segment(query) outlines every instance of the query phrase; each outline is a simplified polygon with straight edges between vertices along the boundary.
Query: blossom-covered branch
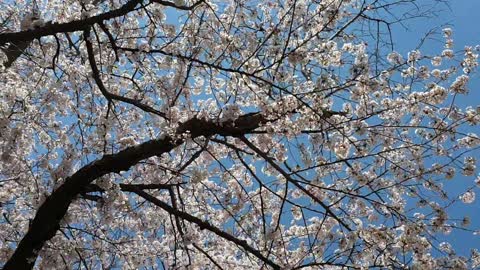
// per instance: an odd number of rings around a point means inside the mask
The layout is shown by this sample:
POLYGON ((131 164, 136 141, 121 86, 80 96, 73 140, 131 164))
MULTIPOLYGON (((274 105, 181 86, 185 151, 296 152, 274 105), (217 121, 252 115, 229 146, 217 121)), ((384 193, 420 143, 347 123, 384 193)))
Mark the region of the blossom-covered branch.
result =
MULTIPOLYGON (((13 255, 6 263, 3 269, 29 269, 33 267, 37 257, 45 242, 52 238, 58 230, 61 221, 73 200, 93 181, 109 173, 118 173, 128 170, 140 161, 155 156, 159 156, 170 151, 174 148, 183 143, 183 139, 169 136, 165 136, 164 138, 153 140, 131 147, 112 155, 106 155, 101 159, 93 162, 82 168, 72 175, 66 178, 64 183, 52 192, 39 207, 36 214, 29 227, 28 231, 18 245, 13 255)), ((217 134, 225 136, 236 136, 245 134, 259 127, 265 120, 261 114, 249 114, 238 118, 231 126, 223 126, 211 121, 194 118, 180 125, 177 131, 177 135, 189 134, 193 138, 217 134)), ((136 186, 135 191, 142 189, 136 186)))

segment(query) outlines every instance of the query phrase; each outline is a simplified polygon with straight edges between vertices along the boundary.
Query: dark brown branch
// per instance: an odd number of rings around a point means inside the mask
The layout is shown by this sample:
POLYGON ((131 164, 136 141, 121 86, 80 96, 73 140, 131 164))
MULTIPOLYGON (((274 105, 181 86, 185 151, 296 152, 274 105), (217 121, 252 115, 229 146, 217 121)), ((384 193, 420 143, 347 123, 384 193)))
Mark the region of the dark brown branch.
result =
POLYGON ((174 8, 182 10, 191 10, 195 8, 197 6, 206 1, 204 0, 200 0, 194 3, 193 5, 189 6, 181 6, 177 5, 172 2, 165 1, 159 0, 151 0, 151 2, 158 3, 164 6, 174 7, 174 8))
POLYGON ((70 204, 83 189, 89 184, 96 179, 104 175, 114 172, 118 173, 127 170, 139 161, 155 155, 160 155, 173 149, 177 144, 170 138, 166 138, 162 140, 153 140, 134 147, 129 148, 113 155, 106 155, 101 159, 87 165, 66 179, 65 183, 53 192, 39 208, 32 222, 28 231, 18 245, 12 257, 8 260, 3 269, 31 269, 35 262, 38 252, 43 246, 45 242, 53 237, 59 228, 59 223, 66 213, 70 204))
POLYGON ((209 255, 209 254, 199 246, 197 244, 193 243, 192 245, 203 254, 218 268, 222 270, 224 269, 209 255))
POLYGON ((168 119, 165 113, 159 111, 137 100, 129 98, 119 95, 111 93, 107 90, 100 77, 100 73, 97 66, 93 50, 93 45, 89 39, 90 35, 89 30, 85 30, 84 33, 85 41, 88 55, 88 59, 92 70, 92 75, 95 81, 101 92, 109 102, 116 100, 124 102, 133 105, 138 108, 146 112, 152 113, 162 117, 165 119, 168 119))
POLYGON ((183 183, 169 184, 120 184, 120 186, 121 190, 126 191, 130 190, 128 189, 136 188, 141 190, 156 189, 171 189, 172 187, 184 184, 186 183, 181 182, 183 183))
POLYGON ((100 21, 99 25, 102 30, 107 36, 110 43, 115 54, 115 60, 118 61, 119 61, 118 51, 117 48, 116 41, 112 34, 111 33, 102 21, 101 23, 100 21))
MULTIPOLYGON (((170 189, 173 187, 181 185, 186 184, 185 182, 180 182, 182 183, 166 184, 161 183, 157 184, 120 184, 120 189, 125 191, 130 188, 135 187, 142 190, 155 189, 170 189)), ((87 193, 96 192, 105 192, 106 190, 95 184, 89 184, 82 190, 80 194, 84 197, 86 196, 84 195, 90 195, 87 193)))
POLYGON ((78 31, 83 30, 88 27, 100 22, 125 15, 133 10, 142 0, 130 0, 124 5, 120 8, 91 17, 79 20, 77 20, 65 23, 47 23, 45 26, 34 29, 18 32, 10 33, 6 33, 0 34, 0 45, 10 42, 22 41, 36 39, 44 36, 53 35, 59 33, 65 33, 78 31))
POLYGON ((28 48, 33 39, 28 39, 30 40, 24 40, 13 42, 5 49, 3 49, 4 52, 7 57, 7 59, 3 64, 5 68, 9 68, 15 61, 17 58, 21 56, 24 51, 28 48))
MULTIPOLYGON (((0 45, 8 43, 13 43, 19 41, 26 41, 60 33, 65 33, 79 31, 83 30, 98 23, 118 17, 123 16, 134 10, 136 6, 144 0, 129 0, 126 4, 119 8, 91 17, 79 20, 77 20, 65 23, 47 23, 45 26, 30 30, 10 33, 4 33, 0 34, 0 45)), ((191 6, 175 6, 172 2, 160 0, 153 0, 152 2, 182 10, 191 10, 197 6, 204 2, 204 0, 197 1, 196 3, 191 6)))
POLYGON ((240 246, 247 251, 275 269, 280 269, 280 266, 276 264, 272 261, 261 254, 261 252, 255 249, 249 245, 245 240, 241 240, 234 236, 228 233, 223 231, 216 227, 204 221, 185 212, 175 209, 166 203, 147 193, 143 191, 133 187, 130 191, 140 196, 150 202, 161 208, 171 214, 181 218, 187 221, 194 223, 200 227, 200 229, 205 229, 210 231, 223 238, 240 246))
MULTIPOLYGON (((118 173, 128 170, 140 161, 155 156, 159 156, 170 151, 185 141, 167 136, 160 139, 151 140, 111 155, 107 155, 83 167, 71 176, 66 178, 65 182, 52 193, 39 208, 27 232, 18 245, 12 256, 6 263, 3 269, 7 270, 30 269, 34 266, 38 253, 46 242, 54 236, 59 228, 60 222, 65 215, 71 203, 78 195, 86 192, 94 180, 110 173, 118 173)), ((232 126, 223 126, 214 121, 193 118, 181 124, 176 131, 177 135, 189 133, 192 138, 202 136, 211 136, 215 134, 227 136, 239 136, 247 133, 257 128, 266 121, 262 115, 257 113, 244 115, 235 120, 232 126)))
POLYGON ((85 199, 88 200, 97 202, 103 199, 102 198, 102 197, 97 195, 85 194, 80 195, 85 199))

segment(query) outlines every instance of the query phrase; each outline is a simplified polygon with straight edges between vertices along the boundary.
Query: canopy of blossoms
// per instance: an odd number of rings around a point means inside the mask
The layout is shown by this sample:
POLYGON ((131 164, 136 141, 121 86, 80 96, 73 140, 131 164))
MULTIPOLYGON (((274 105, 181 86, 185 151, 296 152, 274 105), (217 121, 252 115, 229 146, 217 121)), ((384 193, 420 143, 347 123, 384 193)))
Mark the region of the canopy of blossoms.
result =
POLYGON ((479 154, 480 107, 462 107, 455 98, 469 93, 468 84, 477 69, 479 47, 454 47, 452 29, 446 28, 434 34, 443 44, 444 49, 432 55, 423 54, 421 46, 404 55, 396 52, 391 26, 413 18, 427 17, 428 8, 417 4, 424 0, 177 0, 172 2, 164 0, 5 0, 0 6, 0 266, 4 269, 364 269, 471 269, 480 265, 480 253, 456 254, 456 247, 437 238, 456 230, 472 230, 469 217, 457 217, 451 205, 474 202, 477 182, 476 158, 479 154), (462 175, 470 179, 460 194, 448 193, 443 184, 462 175))

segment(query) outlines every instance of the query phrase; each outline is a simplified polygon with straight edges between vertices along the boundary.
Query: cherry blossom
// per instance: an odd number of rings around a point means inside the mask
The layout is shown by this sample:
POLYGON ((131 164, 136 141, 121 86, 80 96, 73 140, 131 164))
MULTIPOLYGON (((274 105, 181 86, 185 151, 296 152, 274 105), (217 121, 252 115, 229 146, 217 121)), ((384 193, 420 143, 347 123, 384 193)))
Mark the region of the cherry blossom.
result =
POLYGON ((413 1, 339 0, 313 1, 295 0, 267 1, 155 0, 37 0, 0 3, 0 211, 0 266, 4 269, 287 269, 471 269, 480 265, 479 252, 474 248, 470 254, 457 254, 457 246, 437 237, 455 233, 456 229, 474 232, 470 215, 457 215, 451 205, 474 203, 479 181, 477 166, 480 142, 477 132, 480 121, 480 107, 458 104, 458 95, 468 96, 478 68, 478 47, 474 44, 455 44, 455 32, 447 27, 434 37, 443 42, 441 51, 430 53, 421 46, 403 54, 394 44, 392 26, 414 19, 423 19, 425 6, 413 1), (454 194, 448 187, 453 183, 464 186, 462 191, 454 194))

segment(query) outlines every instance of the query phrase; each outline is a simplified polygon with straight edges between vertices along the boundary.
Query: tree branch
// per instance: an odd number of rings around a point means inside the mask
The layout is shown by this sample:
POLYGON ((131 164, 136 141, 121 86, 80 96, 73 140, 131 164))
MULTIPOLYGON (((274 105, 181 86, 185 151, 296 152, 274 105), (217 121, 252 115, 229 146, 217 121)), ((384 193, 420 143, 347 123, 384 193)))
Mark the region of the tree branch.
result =
POLYGON ((124 5, 120 8, 91 17, 79 20, 77 20, 65 23, 47 23, 45 26, 34 29, 24 31, 9 33, 4 33, 0 34, 0 45, 13 42, 30 40, 38 38, 45 36, 52 35, 59 33, 63 33, 72 32, 83 30, 92 25, 114 18, 126 15, 134 9, 142 0, 130 0, 124 5))
POLYGON ((228 233, 223 231, 216 227, 204 221, 185 212, 183 212, 172 207, 166 203, 147 193, 135 187, 127 191, 132 192, 140 196, 146 200, 158 206, 169 213, 190 222, 194 223, 200 227, 200 229, 206 229, 219 236, 242 247, 247 251, 261 260, 275 269, 280 269, 280 266, 261 254, 261 252, 255 249, 249 245, 245 240, 241 240, 238 238, 228 233))
MULTIPOLYGON (((136 6, 144 0, 129 0, 126 4, 119 8, 95 16, 69 22, 65 23, 48 23, 44 26, 24 31, 0 34, 0 45, 22 41, 26 41, 60 33, 66 33, 84 30, 89 27, 107 20, 122 16, 123 16, 134 10, 136 6)), ((197 6, 204 2, 204 0, 199 0, 191 6, 177 6, 171 2, 160 0, 153 0, 152 2, 182 10, 192 10, 197 6)))
POLYGON ((89 41, 90 35, 90 30, 85 30, 84 35, 88 56, 89 63, 91 67, 92 71, 92 75, 95 81, 101 92, 109 102, 116 100, 124 102, 133 105, 138 108, 146 112, 152 113, 162 117, 167 120, 168 118, 165 113, 159 111, 137 100, 119 95, 111 93, 107 90, 100 77, 100 73, 97 66, 94 53, 92 44, 90 40, 89 41))
MULTIPOLYGON (((65 182, 52 193, 39 208, 26 234, 20 242, 11 258, 7 261, 3 268, 4 270, 33 269, 38 253, 46 242, 54 236, 59 228, 59 224, 66 213, 70 204, 80 194, 95 180, 110 173, 118 173, 128 170, 140 161, 155 156, 159 156, 169 151, 183 143, 183 139, 167 136, 163 138, 151 140, 111 155, 105 155, 101 158, 83 167, 71 176, 66 178, 65 182)), ((177 135, 188 133, 193 138, 201 136, 210 136, 216 134, 227 136, 239 136, 247 133, 257 128, 267 120, 259 113, 251 113, 239 117, 232 125, 221 125, 215 121, 193 118, 181 124, 176 131, 177 135)))
POLYGON ((320 200, 313 194, 294 179, 265 153, 258 148, 256 146, 243 136, 240 137, 240 140, 243 142, 251 149, 255 152, 266 161, 273 167, 283 176, 284 176, 286 180, 292 183, 303 192, 307 195, 313 200, 324 208, 327 214, 334 218, 335 220, 349 231, 353 230, 331 210, 330 207, 320 200))
POLYGON ((7 48, 3 49, 4 52, 7 57, 7 59, 3 64, 5 68, 9 68, 15 61, 17 58, 21 56, 24 51, 28 48, 33 39, 27 39, 29 40, 24 40, 13 42, 12 42, 7 48))

